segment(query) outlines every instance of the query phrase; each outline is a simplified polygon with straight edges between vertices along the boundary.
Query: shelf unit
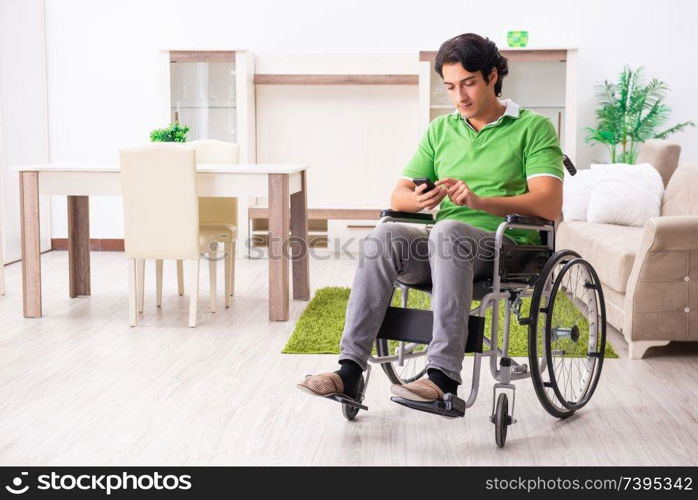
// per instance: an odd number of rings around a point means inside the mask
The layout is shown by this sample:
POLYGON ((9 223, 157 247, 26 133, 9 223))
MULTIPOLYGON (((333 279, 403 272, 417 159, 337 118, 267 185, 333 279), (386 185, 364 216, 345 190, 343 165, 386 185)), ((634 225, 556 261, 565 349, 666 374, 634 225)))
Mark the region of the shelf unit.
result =
MULTIPOLYGON (((574 161, 576 154, 576 82, 577 50, 572 48, 527 49, 504 49, 499 52, 508 59, 509 73, 503 81, 502 99, 511 98, 523 108, 529 109, 548 116, 557 130, 563 149, 574 161)), ((424 128, 438 116, 454 112, 455 108, 450 102, 442 80, 433 69, 437 51, 421 51, 419 55, 420 118, 424 128)))

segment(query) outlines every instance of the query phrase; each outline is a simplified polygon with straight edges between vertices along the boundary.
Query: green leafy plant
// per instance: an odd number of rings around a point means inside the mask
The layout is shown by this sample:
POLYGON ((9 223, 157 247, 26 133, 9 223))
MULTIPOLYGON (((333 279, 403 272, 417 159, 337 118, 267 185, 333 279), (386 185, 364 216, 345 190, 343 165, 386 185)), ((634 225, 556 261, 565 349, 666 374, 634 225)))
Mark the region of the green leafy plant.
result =
POLYGON ((186 142, 186 135, 189 130, 189 127, 178 122, 173 122, 166 128, 153 130, 150 134, 150 138, 152 142, 186 142))
POLYGON ((610 151, 612 163, 618 162, 634 164, 638 153, 636 145, 652 138, 663 139, 687 127, 696 125, 691 121, 682 122, 660 132, 656 130, 668 121, 671 108, 663 103, 668 87, 665 83, 653 78, 647 85, 642 82, 642 67, 634 70, 626 66, 620 74, 617 84, 604 81, 595 87, 596 96, 601 106, 596 112, 598 124, 596 129, 587 127, 586 142, 592 144, 596 143, 605 144, 610 151))

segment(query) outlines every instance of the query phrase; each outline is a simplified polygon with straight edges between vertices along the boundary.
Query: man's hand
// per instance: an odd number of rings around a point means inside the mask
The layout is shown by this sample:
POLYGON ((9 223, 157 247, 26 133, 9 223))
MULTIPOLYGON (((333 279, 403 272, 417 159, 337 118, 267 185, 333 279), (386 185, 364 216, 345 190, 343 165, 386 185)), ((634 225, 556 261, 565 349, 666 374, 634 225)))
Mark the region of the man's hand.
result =
POLYGON ((427 184, 422 184, 417 186, 414 191, 417 205, 421 211, 424 208, 430 210, 439 205, 447 193, 446 187, 439 186, 437 181, 437 187, 426 193, 422 193, 427 188, 427 184))
POLYGON ((470 208, 477 209, 480 204, 481 198, 474 193, 463 181, 450 178, 444 178, 437 181, 435 185, 445 188, 451 202, 460 206, 467 206, 470 208))

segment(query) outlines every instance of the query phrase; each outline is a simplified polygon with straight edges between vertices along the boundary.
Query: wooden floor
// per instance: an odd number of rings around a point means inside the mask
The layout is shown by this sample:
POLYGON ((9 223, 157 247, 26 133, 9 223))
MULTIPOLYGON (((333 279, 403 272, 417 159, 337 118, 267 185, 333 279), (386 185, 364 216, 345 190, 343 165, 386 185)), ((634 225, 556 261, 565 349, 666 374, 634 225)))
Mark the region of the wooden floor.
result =
MULTIPOLYGON (((678 343, 650 350, 645 360, 629 361, 623 338, 613 331, 609 338, 621 358, 606 360, 600 385, 589 405, 567 420, 559 421, 548 415, 538 403, 529 380, 517 381, 516 424, 510 427, 506 448, 496 448, 493 425, 487 420, 492 402, 492 377, 483 369, 478 400, 463 419, 449 420, 404 408, 389 401, 389 381, 376 366, 367 391, 368 412, 361 412, 353 423, 343 419, 339 404, 299 392, 294 385, 306 374, 338 369, 335 355, 284 355, 280 353, 306 303, 294 300, 289 323, 267 322, 267 261, 238 259, 236 293, 231 308, 209 313, 206 265, 202 267, 199 327, 187 329, 187 298, 177 296, 174 263, 165 263, 165 290, 162 310, 156 310, 154 296, 154 264, 148 263, 145 311, 137 328, 127 327, 127 274, 124 253, 92 253, 92 297, 68 299, 67 253, 51 252, 42 256, 44 319, 23 319, 19 263, 7 267, 7 295, 0 298, 0 465, 231 465, 235 464, 396 465, 595 465, 698 465, 698 351, 696 344, 678 343)), ((350 286, 356 261, 348 259, 311 260, 311 287, 350 286)), ((466 359, 463 377, 467 386, 472 377, 471 359, 466 359)))

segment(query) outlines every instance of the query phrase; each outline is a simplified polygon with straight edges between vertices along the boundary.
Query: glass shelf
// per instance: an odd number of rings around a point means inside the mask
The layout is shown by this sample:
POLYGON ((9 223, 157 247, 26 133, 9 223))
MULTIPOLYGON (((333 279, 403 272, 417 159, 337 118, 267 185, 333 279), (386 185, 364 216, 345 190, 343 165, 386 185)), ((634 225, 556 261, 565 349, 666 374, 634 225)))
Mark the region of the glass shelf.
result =
POLYGON ((170 63, 170 86, 171 94, 170 109, 172 118, 189 127, 188 140, 205 139, 214 139, 231 142, 237 142, 237 117, 235 63, 231 61, 195 61, 170 63))

